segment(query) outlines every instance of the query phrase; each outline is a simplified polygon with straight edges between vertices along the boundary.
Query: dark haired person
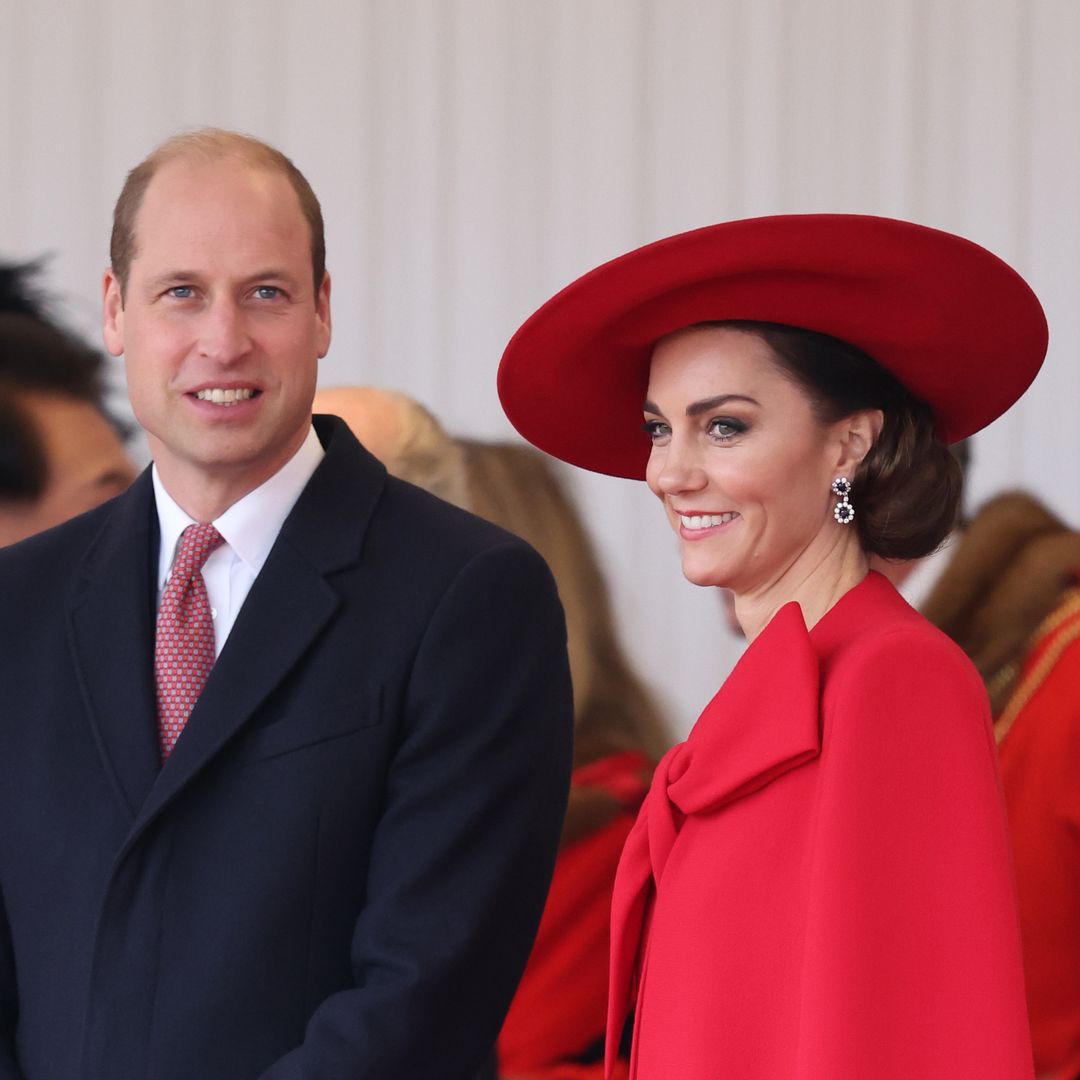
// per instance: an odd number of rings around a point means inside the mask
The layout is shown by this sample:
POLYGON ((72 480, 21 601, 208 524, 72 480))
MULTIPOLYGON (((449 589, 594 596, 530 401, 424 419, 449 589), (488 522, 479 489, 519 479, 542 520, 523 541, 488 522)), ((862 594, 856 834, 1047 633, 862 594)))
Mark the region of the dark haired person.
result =
POLYGON ((1024 281, 988 251, 955 236, 891 219, 843 215, 797 215, 732 222, 676 236, 618 258, 567 287, 527 321, 507 347, 500 371, 500 394, 511 421, 539 448, 594 471, 647 479, 677 537, 684 573, 694 584, 729 587, 750 646, 688 736, 662 760, 621 860, 614 896, 608 1049, 613 1054, 628 1011, 635 1010, 630 1073, 638 1080, 824 1080, 1023 1080, 1032 1077, 1014 889, 986 695, 975 669, 954 642, 917 614, 869 564, 871 556, 914 559, 944 539, 957 513, 958 469, 945 445, 988 424, 1024 391, 1044 358, 1047 337, 1043 311, 1024 281))
POLYGON ((113 422, 105 413, 101 380, 102 356, 50 321, 33 292, 34 266, 0 266, 0 546, 8 545, 67 520, 125 490, 135 474, 113 422))
POLYGON ((171 139, 135 170, 117 205, 112 264, 104 279, 105 345, 124 360, 130 397, 154 461, 119 499, 0 554, 0 1078, 17 1080, 473 1080, 490 1056, 538 924, 558 845, 570 767, 572 707, 564 620, 551 574, 536 553, 515 537, 391 476, 335 417, 311 415, 317 368, 331 341, 330 291, 318 205, 305 181, 278 151, 234 132, 204 131, 171 139))

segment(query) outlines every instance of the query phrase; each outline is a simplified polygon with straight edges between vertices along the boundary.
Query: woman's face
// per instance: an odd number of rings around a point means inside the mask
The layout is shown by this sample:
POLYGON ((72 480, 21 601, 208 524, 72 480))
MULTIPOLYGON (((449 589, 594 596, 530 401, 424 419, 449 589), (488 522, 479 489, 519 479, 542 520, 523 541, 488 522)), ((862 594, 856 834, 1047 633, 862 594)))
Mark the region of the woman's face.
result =
POLYGON ((753 333, 725 327, 696 327, 672 334, 656 345, 651 364, 644 422, 653 444, 645 478, 662 503, 680 543, 684 575, 694 584, 727 586, 739 594, 770 588, 801 567, 809 573, 842 538, 832 512, 836 500, 829 488, 835 475, 853 475, 844 440, 844 421, 827 426, 816 418, 806 392, 780 370, 768 345, 753 333))

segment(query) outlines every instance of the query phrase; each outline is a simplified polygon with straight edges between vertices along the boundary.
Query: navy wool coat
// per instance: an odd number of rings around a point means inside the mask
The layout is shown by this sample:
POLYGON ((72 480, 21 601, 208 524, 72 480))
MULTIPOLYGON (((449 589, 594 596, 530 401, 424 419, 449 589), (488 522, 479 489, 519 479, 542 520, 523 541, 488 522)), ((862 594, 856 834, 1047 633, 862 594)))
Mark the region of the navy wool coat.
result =
POLYGON ((152 666, 158 548, 156 511, 148 472, 118 500, 0 554, 0 1080, 461 1080, 474 1074, 492 1046, 539 920, 564 810, 570 758, 571 702, 562 613, 548 568, 524 542, 391 477, 336 419, 316 418, 327 453, 291 513, 253 587, 176 748, 163 768, 158 757, 152 666))

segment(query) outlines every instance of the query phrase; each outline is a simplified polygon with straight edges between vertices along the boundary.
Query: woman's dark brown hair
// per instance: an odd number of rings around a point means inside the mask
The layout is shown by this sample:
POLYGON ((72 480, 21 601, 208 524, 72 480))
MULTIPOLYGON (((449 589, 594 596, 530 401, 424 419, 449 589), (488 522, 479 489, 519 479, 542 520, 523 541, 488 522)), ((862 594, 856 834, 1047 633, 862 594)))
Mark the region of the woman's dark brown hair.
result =
POLYGON ((936 435, 931 407, 910 393, 896 378, 860 349, 827 335, 781 324, 732 321, 718 324, 755 334, 771 348, 779 368, 808 394, 819 420, 829 424, 862 409, 880 409, 885 417, 882 431, 852 478, 851 501, 856 511, 854 522, 864 551, 888 559, 913 559, 928 555, 944 541, 957 522, 963 477, 958 462, 936 435))

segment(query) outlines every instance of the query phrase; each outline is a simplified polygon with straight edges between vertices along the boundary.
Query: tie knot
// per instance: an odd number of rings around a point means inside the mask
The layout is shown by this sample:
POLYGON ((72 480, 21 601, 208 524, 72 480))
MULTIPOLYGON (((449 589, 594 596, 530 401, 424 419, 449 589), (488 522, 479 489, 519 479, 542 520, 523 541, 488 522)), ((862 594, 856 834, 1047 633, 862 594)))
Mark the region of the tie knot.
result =
POLYGON ((224 539, 211 522, 186 527, 180 537, 174 562, 173 573, 189 576, 200 571, 211 553, 224 543, 224 539))

